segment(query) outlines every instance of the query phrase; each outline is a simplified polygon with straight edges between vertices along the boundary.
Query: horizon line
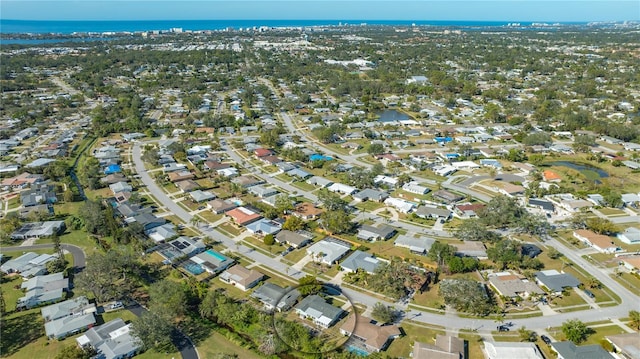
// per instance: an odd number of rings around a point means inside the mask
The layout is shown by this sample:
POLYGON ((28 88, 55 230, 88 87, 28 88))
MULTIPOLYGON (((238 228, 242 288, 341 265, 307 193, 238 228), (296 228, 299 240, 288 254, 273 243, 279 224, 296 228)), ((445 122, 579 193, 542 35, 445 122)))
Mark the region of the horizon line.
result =
POLYGON ((373 21, 390 21, 411 22, 418 21, 441 22, 503 22, 507 23, 514 22, 536 22, 559 23, 601 23, 624 22, 636 22, 640 23, 639 19, 599 20, 581 20, 577 21, 555 20, 500 20, 496 19, 492 20, 456 19, 383 19, 342 19, 338 18, 332 19, 286 19, 288 18, 274 19, 257 18, 247 19, 4 19, 0 18, 0 21, 21 21, 44 22, 119 22, 123 21, 136 22, 165 21, 337 21, 341 22, 356 21, 360 22, 373 21))

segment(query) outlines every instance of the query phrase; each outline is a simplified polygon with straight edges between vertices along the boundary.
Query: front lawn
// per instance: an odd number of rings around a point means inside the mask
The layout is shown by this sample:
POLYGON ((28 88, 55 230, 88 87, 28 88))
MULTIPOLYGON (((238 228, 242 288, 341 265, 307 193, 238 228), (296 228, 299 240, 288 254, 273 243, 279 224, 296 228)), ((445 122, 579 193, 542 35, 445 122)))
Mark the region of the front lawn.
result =
MULTIPOLYGON (((212 358, 221 353, 233 355, 237 355, 238 358, 257 359, 263 358, 262 356, 250 350, 244 348, 230 341, 219 333, 212 331, 211 335, 206 339, 197 345, 197 348, 200 358, 212 358)), ((139 356, 135 358, 140 358, 139 356)))
POLYGON ((437 334, 445 334, 445 332, 440 330, 427 328, 421 326, 404 323, 401 326, 406 334, 405 336, 395 339, 388 348, 386 352, 389 356, 396 358, 403 357, 408 358, 411 351, 412 344, 416 342, 415 341, 433 344, 437 334))

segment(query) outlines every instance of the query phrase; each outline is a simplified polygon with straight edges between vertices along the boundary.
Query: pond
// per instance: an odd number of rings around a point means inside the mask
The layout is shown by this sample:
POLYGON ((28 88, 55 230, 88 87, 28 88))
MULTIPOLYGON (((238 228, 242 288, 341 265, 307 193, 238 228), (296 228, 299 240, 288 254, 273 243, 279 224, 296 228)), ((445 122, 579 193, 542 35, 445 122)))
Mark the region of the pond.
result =
POLYGON ((580 172, 589 180, 591 180, 597 183, 602 183, 597 179, 602 178, 606 178, 610 175, 605 171, 597 167, 586 164, 582 164, 569 161, 555 161, 546 163, 546 165, 553 166, 558 166, 570 168, 580 172))
POLYGON ((377 113, 379 117, 378 121, 383 123, 388 122, 392 122, 403 121, 411 119, 412 118, 408 115, 404 113, 400 112, 396 110, 385 110, 385 111, 377 113))

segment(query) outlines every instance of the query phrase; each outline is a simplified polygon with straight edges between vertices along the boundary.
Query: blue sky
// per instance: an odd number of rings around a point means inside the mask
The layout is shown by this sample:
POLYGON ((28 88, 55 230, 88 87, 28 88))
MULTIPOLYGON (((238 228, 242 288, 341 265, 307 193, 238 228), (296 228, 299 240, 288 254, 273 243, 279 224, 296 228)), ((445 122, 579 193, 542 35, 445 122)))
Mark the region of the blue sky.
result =
POLYGON ((186 1, 152 0, 127 1, 121 0, 99 1, 89 0, 0 0, 0 19, 40 20, 147 20, 272 19, 356 20, 466 20, 489 21, 603 21, 640 20, 640 0, 481 0, 416 0, 412 1, 364 0, 301 0, 279 1, 257 0, 190 0, 186 1))

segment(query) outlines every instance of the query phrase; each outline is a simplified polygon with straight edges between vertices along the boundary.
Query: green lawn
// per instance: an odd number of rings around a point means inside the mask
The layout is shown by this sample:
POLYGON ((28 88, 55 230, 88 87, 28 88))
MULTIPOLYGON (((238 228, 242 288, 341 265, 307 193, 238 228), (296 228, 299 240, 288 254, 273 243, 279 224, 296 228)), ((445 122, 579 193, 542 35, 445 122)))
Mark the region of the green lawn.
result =
POLYGON ((640 295, 640 278, 632 274, 628 273, 621 273, 620 276, 612 276, 613 278, 636 295, 640 295))
MULTIPOLYGON (((238 358, 255 359, 259 359, 264 357, 254 352, 244 348, 230 341, 220 334, 214 331, 213 331, 209 337, 202 342, 198 344, 197 348, 200 358, 211 358, 219 353, 234 354, 238 356, 238 358)), ((135 358, 140 358, 139 356, 135 358)))
POLYGON ((293 185, 293 186, 301 189, 305 192, 310 192, 316 189, 314 186, 305 182, 297 181, 295 181, 290 184, 293 185))
MULTIPOLYGON (((583 305, 587 304, 578 294, 573 291, 569 291, 570 295, 564 295, 560 298, 554 298, 551 302, 551 304, 554 309, 558 309, 564 307, 579 305, 583 305)), ((576 289, 579 290, 581 289, 576 289)))
POLYGON ((243 230, 238 228, 234 225, 232 223, 226 222, 228 223, 223 223, 222 225, 218 226, 218 228, 234 236, 236 236, 240 235, 243 231, 243 230))
POLYGON ((54 205, 54 210, 56 214, 62 214, 60 215, 71 214, 78 214, 79 210, 79 208, 85 203, 80 201, 78 202, 70 202, 58 203, 54 205))
POLYGON ((457 336, 461 339, 464 339, 468 341, 469 354, 468 358, 483 358, 484 356, 482 349, 484 345, 482 339, 479 335, 465 333, 461 333, 457 336))
POLYGON ((412 303, 418 305, 422 306, 436 309, 440 309, 440 306, 444 304, 443 300, 438 294, 438 284, 430 286, 429 290, 425 291, 422 293, 417 292, 413 297, 412 303))
POLYGON ((296 263, 306 256, 306 252, 305 248, 301 248, 303 249, 297 249, 287 254, 284 258, 294 264, 296 263))
MULTIPOLYGON (((424 327, 405 323, 404 322, 401 326, 406 335, 396 339, 391 343, 386 352, 390 356, 395 358, 402 357, 408 358, 411 350, 411 347, 416 341, 434 344, 436 335, 439 334, 444 334, 444 331, 424 327)), ((469 358, 476 358, 472 356, 469 358)))

